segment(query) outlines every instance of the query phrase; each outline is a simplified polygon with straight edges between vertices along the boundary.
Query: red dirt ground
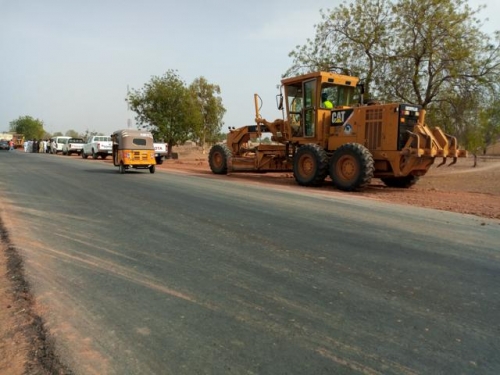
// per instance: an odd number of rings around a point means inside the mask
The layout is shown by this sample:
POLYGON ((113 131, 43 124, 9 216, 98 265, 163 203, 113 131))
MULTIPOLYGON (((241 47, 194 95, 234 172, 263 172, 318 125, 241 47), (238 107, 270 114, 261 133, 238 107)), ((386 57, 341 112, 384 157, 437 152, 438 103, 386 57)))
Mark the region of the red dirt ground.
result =
POLYGON ((289 189, 312 189, 323 194, 348 194, 354 196, 361 196, 378 200, 407 205, 423 207, 468 214, 489 218, 500 219, 500 157, 478 157, 478 164, 475 168, 472 157, 465 159, 459 159, 457 163, 451 166, 445 165, 438 168, 434 166, 410 189, 387 188, 380 180, 376 179, 364 190, 360 192, 346 193, 336 190, 327 179, 324 186, 317 188, 309 188, 299 187, 296 183, 292 173, 245 174, 235 173, 228 176, 213 175, 208 164, 208 155, 196 147, 181 147, 173 150, 179 153, 179 160, 166 160, 159 168, 182 172, 209 175, 215 178, 226 178, 245 183, 251 183, 268 184, 285 187, 289 189))
MULTIPOLYGON (((409 189, 401 189, 387 188, 377 180, 361 192, 346 193, 336 190, 326 181, 324 186, 317 188, 305 188, 297 185, 291 173, 251 174, 232 174, 227 176, 213 175, 209 168, 206 154, 196 147, 178 147, 173 150, 179 154, 179 159, 166 161, 157 168, 182 173, 198 174, 212 178, 222 178, 240 182, 243 186, 247 184, 266 184, 285 189, 312 189, 316 192, 325 195, 340 195, 373 199, 410 206, 415 206, 475 215, 484 218, 500 219, 500 158, 480 158, 476 168, 472 167, 473 159, 461 159, 456 165, 437 168, 433 167, 416 185, 409 189)), ((22 267, 18 254, 14 251, 0 216, 0 375, 69 374, 68 370, 61 366, 47 342, 40 318, 32 312, 33 297, 26 288, 22 267)))

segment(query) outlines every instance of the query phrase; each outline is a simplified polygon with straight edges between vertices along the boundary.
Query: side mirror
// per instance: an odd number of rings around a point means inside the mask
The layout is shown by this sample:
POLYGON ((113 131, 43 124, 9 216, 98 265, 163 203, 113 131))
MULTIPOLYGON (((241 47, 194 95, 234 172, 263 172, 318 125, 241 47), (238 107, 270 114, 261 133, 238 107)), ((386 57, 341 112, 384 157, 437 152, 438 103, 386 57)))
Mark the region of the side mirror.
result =
POLYGON ((278 110, 282 110, 283 108, 283 96, 282 94, 278 94, 276 97, 277 105, 278 110))

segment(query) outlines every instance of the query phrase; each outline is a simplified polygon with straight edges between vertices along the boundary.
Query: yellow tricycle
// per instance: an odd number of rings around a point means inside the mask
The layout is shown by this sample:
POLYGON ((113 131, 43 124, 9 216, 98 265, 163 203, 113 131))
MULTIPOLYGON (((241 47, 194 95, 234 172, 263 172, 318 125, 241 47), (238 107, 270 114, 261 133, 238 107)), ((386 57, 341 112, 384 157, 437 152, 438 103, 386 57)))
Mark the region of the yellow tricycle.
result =
POLYGON ((113 143, 113 161, 114 165, 119 167, 119 171, 122 175, 128 169, 132 168, 137 169, 149 169, 150 173, 154 173, 156 164, 155 157, 154 141, 151 133, 147 131, 128 129, 116 130, 111 136, 113 143))

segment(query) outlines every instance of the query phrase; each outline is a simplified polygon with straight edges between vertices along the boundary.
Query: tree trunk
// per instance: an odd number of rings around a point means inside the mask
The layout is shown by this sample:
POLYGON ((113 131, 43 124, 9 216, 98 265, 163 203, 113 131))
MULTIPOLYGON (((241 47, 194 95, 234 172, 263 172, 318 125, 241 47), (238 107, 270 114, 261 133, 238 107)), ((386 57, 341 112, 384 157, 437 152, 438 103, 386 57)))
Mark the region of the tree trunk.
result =
POLYGON ((173 142, 171 141, 167 143, 167 158, 169 158, 170 159, 172 155, 173 146, 173 142))
POLYGON ((204 126, 202 138, 202 154, 205 154, 205 150, 206 134, 206 126, 204 126))

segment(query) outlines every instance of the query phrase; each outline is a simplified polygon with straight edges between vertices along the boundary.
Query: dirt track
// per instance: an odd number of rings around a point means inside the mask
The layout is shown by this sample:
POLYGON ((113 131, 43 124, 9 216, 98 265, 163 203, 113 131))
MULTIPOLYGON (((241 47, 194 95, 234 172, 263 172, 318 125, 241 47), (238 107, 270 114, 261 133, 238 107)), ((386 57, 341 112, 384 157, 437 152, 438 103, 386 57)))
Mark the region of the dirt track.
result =
MULTIPOLYGON (((362 192, 346 193, 335 190, 327 179, 324 186, 317 188, 307 188, 323 194, 346 194, 353 197, 363 197, 407 205, 431 208, 460 213, 470 214, 482 217, 500 219, 500 158, 479 158, 477 167, 473 167, 473 158, 459 160, 455 165, 450 166, 446 165, 438 168, 433 166, 426 175, 421 178, 416 185, 409 189, 387 188, 379 179, 374 179, 371 185, 362 192)), ((207 156, 196 148, 180 148, 179 160, 167 160, 158 168, 183 172, 201 174, 217 178, 228 178, 246 183, 271 184, 277 186, 282 186, 288 189, 307 189, 297 186, 292 173, 244 174, 233 174, 229 176, 216 176, 211 173, 207 160, 207 156)))

